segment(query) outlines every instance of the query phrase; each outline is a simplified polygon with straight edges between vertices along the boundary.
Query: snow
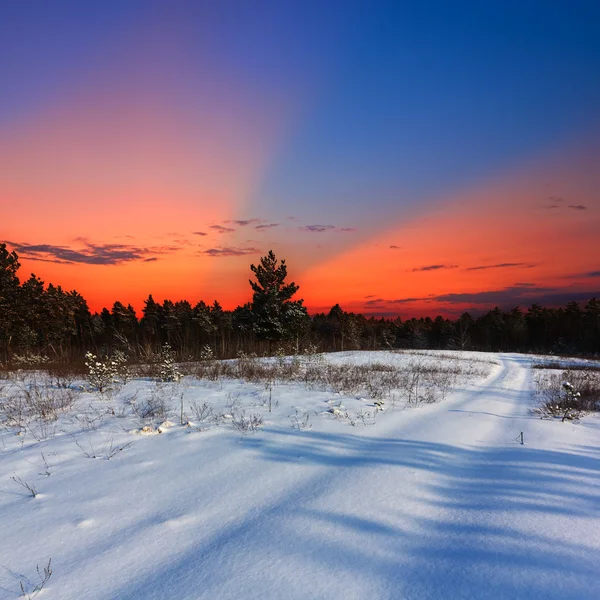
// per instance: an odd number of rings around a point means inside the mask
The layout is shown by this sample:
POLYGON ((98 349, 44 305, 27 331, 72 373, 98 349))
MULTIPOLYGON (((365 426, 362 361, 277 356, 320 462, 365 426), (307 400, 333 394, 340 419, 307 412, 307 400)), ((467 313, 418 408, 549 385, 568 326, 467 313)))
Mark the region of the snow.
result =
POLYGON ((37 597, 51 599, 334 599, 490 598, 598 599, 600 586, 600 420, 594 415, 573 423, 541 419, 531 414, 533 381, 530 365, 540 358, 515 354, 350 352, 324 356, 328 364, 403 366, 416 359, 431 365, 460 364, 466 374, 443 401, 411 407, 386 402, 382 413, 363 394, 345 395, 292 382, 272 385, 273 412, 268 412, 268 388, 238 380, 205 381, 186 377, 181 382, 158 385, 150 380, 132 380, 107 400, 95 393, 79 392, 75 407, 61 415, 47 438, 38 441, 5 428, 0 439, 0 600, 21 597, 20 581, 28 592, 39 582, 36 565, 42 570, 51 557, 53 574, 37 597), (264 424, 256 433, 243 435, 225 418, 221 424, 180 425, 179 409, 182 393, 187 415, 189 402, 207 402, 217 411, 261 415, 264 424), (160 435, 137 435, 142 426, 126 410, 132 398, 138 403, 159 390, 173 406, 160 435), (112 406, 116 414, 99 417, 92 428, 82 416, 112 406), (293 428, 290 415, 309 415, 308 428, 293 428), (37 489, 35 498, 10 478, 16 476, 37 489), (370 416, 362 420, 351 417, 362 411, 370 416))

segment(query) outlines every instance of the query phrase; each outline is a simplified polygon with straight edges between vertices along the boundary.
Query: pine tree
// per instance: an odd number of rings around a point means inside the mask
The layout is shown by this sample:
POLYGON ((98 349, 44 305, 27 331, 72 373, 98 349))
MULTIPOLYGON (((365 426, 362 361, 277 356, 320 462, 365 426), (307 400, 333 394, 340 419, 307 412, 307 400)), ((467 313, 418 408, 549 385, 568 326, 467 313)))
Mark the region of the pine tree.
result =
POLYGON ((150 345, 150 349, 159 337, 160 324, 162 311, 162 308, 160 304, 154 301, 153 296, 150 294, 144 302, 144 307, 142 311, 143 316, 140 322, 142 331, 150 345))
POLYGON ((2 350, 2 354, 0 354, 0 359, 9 359, 11 341, 16 332, 18 308, 19 280, 17 276, 17 272, 20 266, 16 252, 8 252, 5 244, 0 242, 0 343, 2 350))
POLYGON ((308 316, 302 300, 291 301, 291 299, 299 288, 294 282, 284 283, 287 276, 287 267, 283 259, 279 264, 273 251, 269 251, 268 255, 262 258, 258 266, 251 265, 251 271, 255 274, 256 282, 249 280, 254 294, 251 307, 253 318, 253 330, 258 339, 271 342, 290 338, 298 334, 303 324, 307 321, 308 316))

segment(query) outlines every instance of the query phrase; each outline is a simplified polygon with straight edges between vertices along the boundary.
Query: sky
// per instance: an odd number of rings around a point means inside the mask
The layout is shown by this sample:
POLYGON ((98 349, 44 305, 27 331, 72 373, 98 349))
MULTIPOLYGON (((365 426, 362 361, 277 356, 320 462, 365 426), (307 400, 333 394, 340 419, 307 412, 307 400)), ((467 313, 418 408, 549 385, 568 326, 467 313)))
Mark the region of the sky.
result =
POLYGON ((454 316, 498 306, 559 305, 600 295, 600 3, 593 1, 418 1, 247 1, 9 0, 0 6, 0 239, 19 254, 21 280, 34 273, 47 282, 80 292, 94 311, 117 300, 141 310, 144 298, 218 302, 230 309, 251 299, 249 266, 272 249, 286 264, 310 312, 326 311, 336 302, 349 311, 388 316, 454 316))

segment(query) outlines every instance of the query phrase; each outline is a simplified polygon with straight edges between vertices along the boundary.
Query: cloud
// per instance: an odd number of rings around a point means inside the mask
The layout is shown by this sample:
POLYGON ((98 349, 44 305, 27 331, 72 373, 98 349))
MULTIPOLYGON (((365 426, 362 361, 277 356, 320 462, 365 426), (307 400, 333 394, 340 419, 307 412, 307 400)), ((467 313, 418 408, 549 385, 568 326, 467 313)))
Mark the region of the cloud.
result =
POLYGON ((402 247, 400 246, 394 245, 390 245, 389 248, 392 249, 402 249, 402 247))
POLYGON ((560 208, 560 203, 564 202, 565 201, 561 198, 557 196, 551 196, 547 199, 549 200, 550 204, 544 206, 543 208, 551 210, 554 209, 560 208))
POLYGON ((512 307, 519 305, 530 305, 534 303, 550 306, 562 306, 571 301, 584 302, 590 298, 600 296, 600 291, 596 290, 574 291, 564 289, 524 286, 513 286, 500 290, 489 290, 471 293, 453 293, 435 296, 435 301, 452 304, 461 304, 466 303, 512 307))
POLYGON ((260 223, 262 219, 255 218, 251 218, 253 219, 239 220, 228 220, 224 222, 227 223, 232 223, 241 226, 245 226, 256 223, 260 223))
POLYGON ((383 303, 386 303, 387 305, 387 301, 383 299, 379 298, 375 298, 365 302, 365 306, 370 306, 379 305, 383 303))
POLYGON ((374 298, 375 298, 375 295, 372 294, 364 296, 365 299, 374 298))
POLYGON ((386 306, 397 304, 403 304, 423 301, 427 302, 431 300, 430 298, 416 297, 407 297, 409 298, 387 299, 378 298, 365 302, 365 306, 388 305, 386 306))
POLYGON ((264 230, 273 228, 279 226, 279 223, 270 223, 268 224, 264 224, 256 225, 255 228, 257 230, 264 230))
POLYGON ((226 257, 243 256, 260 252, 258 249, 254 248, 223 247, 211 248, 200 252, 209 256, 216 257, 226 257))
POLYGON ((565 277, 569 279, 594 278, 600 277, 600 270, 595 270, 597 271, 591 271, 566 275, 565 277))
POLYGON ((395 299, 390 302, 394 304, 399 304, 410 303, 420 301, 428 301, 431 299, 427 298, 413 297, 409 297, 407 298, 395 299))
POLYGON ((435 265, 429 265, 421 267, 413 268, 412 271, 415 272, 426 271, 430 271, 446 269, 454 269, 459 267, 456 265, 451 265, 437 264, 435 265))
POLYGON ((128 262, 137 261, 150 262, 157 259, 153 254, 165 254, 179 250, 179 247, 167 246, 146 248, 120 244, 95 244, 81 238, 76 239, 83 244, 83 248, 76 248, 46 244, 37 244, 21 243, 6 241, 18 254, 27 259, 62 264, 116 265, 128 262))
MULTIPOLYGON (((547 306, 565 306, 569 301, 585 302, 593 297, 600 297, 600 291, 571 291, 564 289, 538 287, 530 283, 522 283, 502 289, 463 293, 451 293, 428 297, 412 297, 392 299, 375 298, 364 303, 365 308, 385 308, 390 309, 394 306, 413 303, 436 303, 450 305, 460 305, 469 304, 473 306, 467 310, 484 310, 486 306, 498 306, 507 309, 517 306, 529 306, 535 303, 547 306)), ((461 312, 466 309, 460 307, 461 312)))
POLYGON ((524 268, 531 268, 536 265, 524 263, 498 263, 500 264, 487 265, 483 265, 467 268, 466 269, 467 271, 482 270, 486 269, 507 268, 521 267, 524 268))
POLYGON ((192 232, 193 235, 202 236, 207 236, 208 234, 204 232, 200 231, 196 231, 192 232))
POLYGON ((209 228, 214 230, 219 233, 226 233, 235 232, 234 228, 225 227, 221 225, 213 225, 209 226, 209 228))
POLYGON ((587 208, 587 206, 583 205, 568 205, 568 208, 575 210, 586 210, 587 208))
POLYGON ((334 225, 307 225, 299 228, 303 231, 314 232, 319 233, 328 231, 336 229, 334 225))
POLYGON ((334 225, 329 224, 325 225, 318 224, 306 225, 298 228, 301 231, 316 233, 320 233, 328 231, 334 231, 347 233, 350 232, 355 232, 357 228, 350 228, 348 227, 340 228, 334 225))

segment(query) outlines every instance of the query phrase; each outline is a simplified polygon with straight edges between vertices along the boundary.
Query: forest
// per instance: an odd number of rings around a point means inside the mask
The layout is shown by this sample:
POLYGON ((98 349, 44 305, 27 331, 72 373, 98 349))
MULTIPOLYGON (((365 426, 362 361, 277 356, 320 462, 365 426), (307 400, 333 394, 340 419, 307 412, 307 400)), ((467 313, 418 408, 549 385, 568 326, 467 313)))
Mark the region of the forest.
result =
POLYGON ((82 362, 86 351, 105 356, 119 349, 131 359, 149 360, 167 343, 181 360, 196 359, 209 355, 218 358, 232 358, 244 354, 268 355, 275 352, 298 353, 310 349, 322 352, 366 349, 370 350, 402 348, 527 352, 565 354, 592 354, 600 352, 600 301, 592 297, 584 306, 572 301, 563 307, 546 307, 536 304, 504 310, 497 307, 477 317, 465 312, 455 320, 440 316, 404 319, 380 318, 347 312, 337 303, 326 313, 309 314, 300 299, 293 299, 299 288, 294 282, 287 282, 287 265, 270 251, 257 266, 251 265, 252 302, 225 311, 216 299, 211 305, 201 300, 194 305, 185 300, 156 302, 150 294, 145 301, 139 318, 134 308, 119 301, 99 312, 91 312, 84 297, 76 291, 66 291, 33 275, 21 283, 18 273, 20 267, 18 255, 0 243, 0 361, 4 364, 36 364, 40 362, 82 362))

